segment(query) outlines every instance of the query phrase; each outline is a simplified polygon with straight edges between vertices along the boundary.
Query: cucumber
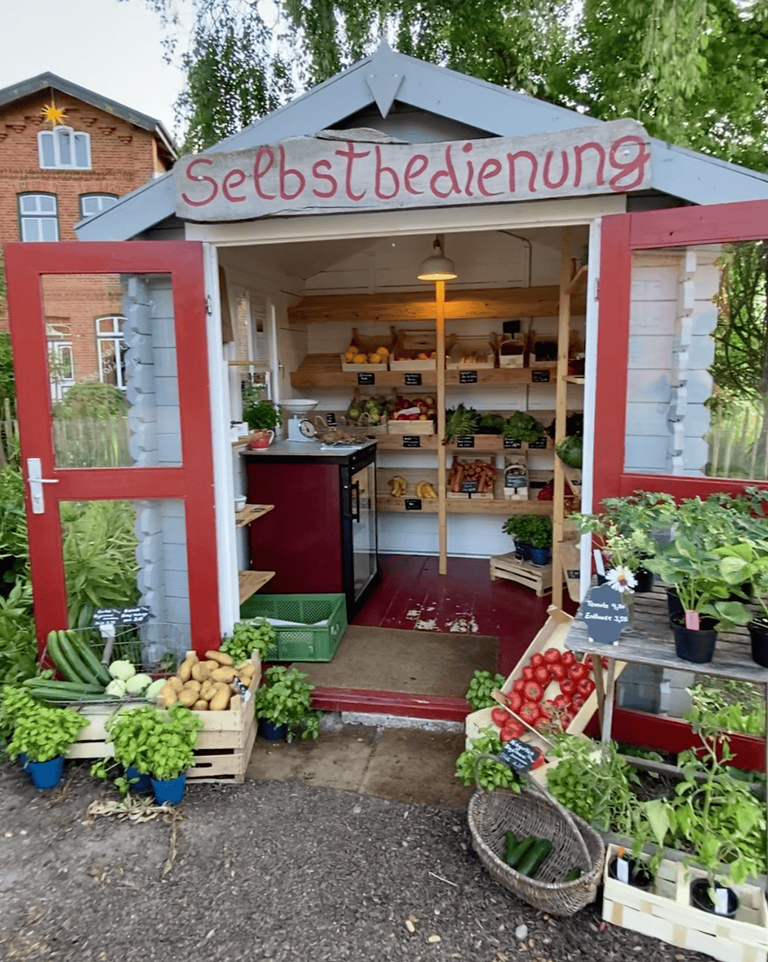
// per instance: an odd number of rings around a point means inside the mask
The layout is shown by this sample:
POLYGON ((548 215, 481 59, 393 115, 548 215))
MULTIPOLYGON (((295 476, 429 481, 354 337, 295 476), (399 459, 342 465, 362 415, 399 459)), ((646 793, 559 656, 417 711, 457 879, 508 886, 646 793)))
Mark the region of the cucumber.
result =
POLYGON ((565 878, 565 882, 570 882, 578 880, 581 877, 582 871, 580 868, 572 868, 567 874, 565 878))
POLYGON ((93 683, 94 679, 93 674, 88 668, 82 660, 67 632, 60 630, 58 641, 59 651, 72 670, 76 677, 71 679, 74 681, 78 680, 87 684, 93 683))
POLYGON ((548 857, 552 850, 552 844, 549 840, 537 838, 534 843, 528 850, 524 857, 517 863, 516 870, 521 874, 534 878, 544 860, 548 857))
POLYGON ((104 687, 110 683, 112 679, 106 667, 100 661, 95 654, 82 634, 75 632, 68 632, 67 636, 72 646, 88 670, 92 673, 93 681, 104 687))
POLYGON ((514 834, 510 831, 505 831, 505 847, 503 860, 508 864, 510 856, 518 841, 514 834))
POLYGON ((75 682, 81 682, 82 680, 73 669, 60 646, 60 637, 57 631, 51 631, 48 636, 47 641, 46 652, 52 663, 66 681, 75 682))
POLYGON ((518 869, 518 865, 528 851, 539 839, 533 836, 529 836, 519 841, 509 854, 509 858, 505 860, 510 867, 518 869))

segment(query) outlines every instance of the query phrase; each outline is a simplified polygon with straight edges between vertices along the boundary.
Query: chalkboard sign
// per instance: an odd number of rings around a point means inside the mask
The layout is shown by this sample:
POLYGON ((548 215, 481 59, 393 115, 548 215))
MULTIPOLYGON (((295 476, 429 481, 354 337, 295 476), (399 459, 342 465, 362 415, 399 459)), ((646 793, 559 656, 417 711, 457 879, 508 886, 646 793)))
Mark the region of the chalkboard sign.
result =
POLYGON ((580 611, 580 615, 584 621, 591 640, 600 644, 611 644, 617 642, 622 630, 629 624, 629 612, 619 593, 608 584, 604 584, 591 589, 582 603, 580 611))
POLYGON ((568 580, 578 580, 580 577, 580 569, 566 569, 566 576, 568 580))
POLYGON ((535 450, 546 449, 547 445, 547 440, 546 436, 542 436, 534 441, 528 442, 528 446, 529 450, 535 450))
POLYGON ((121 625, 138 625, 142 624, 148 620, 150 613, 149 607, 143 606, 136 606, 121 609, 115 608, 105 608, 97 609, 94 613, 92 621, 92 625, 95 627, 108 624, 121 625))
POLYGON ((325 416, 326 423, 330 426, 335 426, 337 422, 336 423, 336 418, 335 413, 331 412, 327 412, 325 416))
POLYGON ((517 739, 511 739, 504 747, 499 755, 497 756, 499 761, 507 765, 519 773, 523 773, 528 772, 536 761, 542 754, 538 748, 529 745, 517 739))
POLYGON ((532 370, 532 383, 548 383, 550 380, 550 370, 532 370))
POLYGON ((420 435, 412 436, 404 435, 402 441, 402 446, 405 448, 420 448, 420 435))
POLYGON ((459 376, 459 383, 466 384, 477 383, 477 371, 460 371, 459 376))
POLYGON ((470 494, 477 493, 478 489, 478 480, 466 480, 461 482, 461 489, 462 493, 466 493, 470 494))
POLYGON ((407 498, 405 500, 405 510, 408 511, 418 510, 418 511, 422 510, 422 503, 421 499, 407 498))
POLYGON ((514 449, 518 450, 522 448, 522 441, 519 439, 508 437, 504 437, 503 442, 503 447, 506 449, 514 449))
POLYGON ((468 435, 464 436, 456 436, 456 443, 457 447, 462 448, 474 448, 475 444, 475 439, 473 435, 468 435))
POLYGON ((357 375, 357 381, 358 385, 375 385, 375 374, 371 372, 359 372, 357 375))
POLYGON ((404 386, 420 386, 422 383, 422 374, 419 372, 412 372, 410 373, 405 373, 404 378, 404 386))

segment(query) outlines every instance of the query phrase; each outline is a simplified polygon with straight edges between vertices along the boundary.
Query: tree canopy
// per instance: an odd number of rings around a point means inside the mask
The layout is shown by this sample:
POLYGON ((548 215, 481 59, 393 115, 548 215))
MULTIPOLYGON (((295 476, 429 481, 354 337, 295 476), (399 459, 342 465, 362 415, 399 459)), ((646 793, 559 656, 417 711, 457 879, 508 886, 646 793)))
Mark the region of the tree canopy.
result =
MULTIPOLYGON (((768 0, 416 0, 281 0, 195 0, 196 20, 190 48, 181 57, 188 74, 188 85, 177 105, 178 126, 186 132, 185 149, 200 150, 238 130, 301 91, 324 80, 374 50, 383 35, 399 51, 603 119, 636 118, 654 136, 761 170, 768 169, 765 132, 768 119, 768 0)), ((171 52, 174 34, 172 0, 144 0, 166 21, 171 52)))

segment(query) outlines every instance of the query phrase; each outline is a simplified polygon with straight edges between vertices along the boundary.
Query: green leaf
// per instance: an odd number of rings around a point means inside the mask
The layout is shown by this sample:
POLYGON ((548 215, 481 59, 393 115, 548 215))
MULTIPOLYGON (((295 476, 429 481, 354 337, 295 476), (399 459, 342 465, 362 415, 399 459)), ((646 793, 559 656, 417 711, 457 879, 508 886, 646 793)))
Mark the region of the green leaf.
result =
POLYGON ((670 822, 666 803, 661 799, 655 799, 645 803, 645 811, 656 841, 659 846, 663 846, 670 827, 670 822))

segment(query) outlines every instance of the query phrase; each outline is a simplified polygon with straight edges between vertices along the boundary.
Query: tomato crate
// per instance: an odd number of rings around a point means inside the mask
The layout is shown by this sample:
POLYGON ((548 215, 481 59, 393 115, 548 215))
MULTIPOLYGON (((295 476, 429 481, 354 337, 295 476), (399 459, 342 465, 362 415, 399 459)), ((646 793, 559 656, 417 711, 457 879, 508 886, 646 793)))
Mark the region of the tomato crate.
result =
POLYGON ((240 611, 242 619, 266 618, 275 630, 276 638, 266 655, 265 661, 279 661, 326 662, 332 659, 347 628, 346 596, 342 593, 334 594, 316 594, 254 595, 242 604, 240 611))

